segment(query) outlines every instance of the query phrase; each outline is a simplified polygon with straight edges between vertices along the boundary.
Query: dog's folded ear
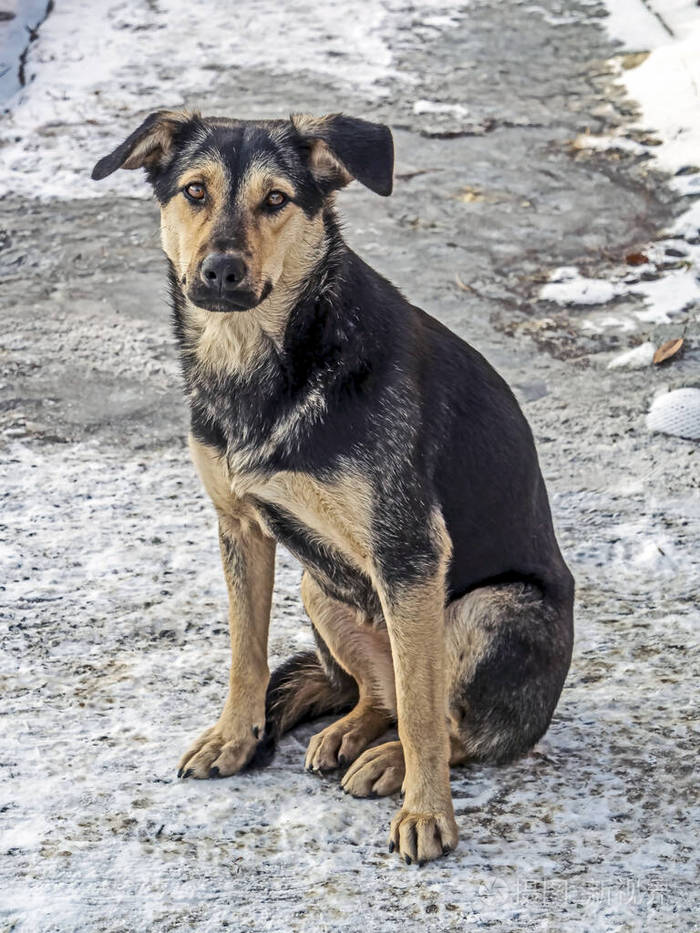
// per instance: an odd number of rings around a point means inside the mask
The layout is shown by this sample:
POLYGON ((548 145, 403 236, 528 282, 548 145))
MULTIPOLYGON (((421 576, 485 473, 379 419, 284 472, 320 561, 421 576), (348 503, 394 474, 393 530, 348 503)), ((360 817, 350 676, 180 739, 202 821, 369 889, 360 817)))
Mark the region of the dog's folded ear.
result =
POLYGON ((328 191, 341 187, 356 179, 375 193, 385 196, 391 195, 393 183, 394 148, 392 134, 387 126, 339 114, 317 117, 296 113, 290 117, 293 126, 309 149, 311 169, 319 184, 328 191))
POLYGON ((153 169, 166 161, 172 150, 175 135, 178 129, 196 117, 192 114, 185 112, 167 111, 163 110, 150 114, 136 130, 112 152, 98 161, 92 172, 92 179, 101 180, 120 168, 129 169, 145 168, 153 169))

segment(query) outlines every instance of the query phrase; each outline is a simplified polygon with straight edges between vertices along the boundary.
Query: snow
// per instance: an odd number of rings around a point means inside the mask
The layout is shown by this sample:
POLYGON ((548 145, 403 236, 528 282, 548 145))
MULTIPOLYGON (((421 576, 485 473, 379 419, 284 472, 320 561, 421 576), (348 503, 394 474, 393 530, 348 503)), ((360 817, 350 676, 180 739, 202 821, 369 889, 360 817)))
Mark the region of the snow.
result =
MULTIPOLYGON (((670 182, 680 195, 690 198, 700 195, 700 7, 689 0, 607 0, 609 15, 604 21, 610 35, 630 51, 650 51, 649 55, 637 66, 629 69, 618 68, 618 75, 631 98, 640 105, 641 115, 635 128, 652 132, 660 144, 651 146, 625 136, 634 127, 625 126, 616 136, 598 137, 585 133, 575 140, 578 147, 598 150, 615 149, 648 154, 654 166, 675 176, 670 182)), ((700 317, 700 205, 695 200, 667 233, 685 241, 688 268, 663 275, 655 281, 636 281, 626 292, 645 296, 647 308, 634 314, 643 325, 669 324, 680 311, 693 308, 700 317)), ((610 299, 624 293, 619 284, 611 283, 610 299)), ((587 329, 596 329, 596 321, 587 321, 587 329)), ((598 293, 605 294, 604 286, 598 285, 598 293)))
POLYGON ((646 310, 634 312, 641 322, 657 324, 669 323, 675 315, 690 307, 697 305, 700 300, 700 287, 698 281, 698 267, 691 267, 690 269, 673 271, 653 281, 640 282, 630 289, 630 293, 643 294, 649 304, 646 310))
MULTIPOLYGON (((646 434, 644 415, 649 389, 646 373, 595 371, 539 356, 529 362, 548 390, 528 405, 564 553, 576 572, 578 591, 575 661, 551 729, 528 757, 509 766, 455 769, 452 784, 461 836, 458 852, 434 865, 407 868, 386 851, 387 829, 398 800, 356 801, 340 793, 336 776, 320 779, 301 770, 306 742, 325 722, 302 727, 284 739, 271 769, 216 782, 178 782, 175 763, 191 740, 218 715, 225 692, 229 649, 214 513, 195 476, 183 442, 123 450, 99 441, 15 441, 9 427, 0 470, 0 637, 3 691, 3 791, 0 800, 2 919, 4 930, 77 931, 256 929, 284 933, 418 930, 432 933, 473 928, 588 931, 690 928, 697 886, 692 671, 697 643, 700 505, 692 490, 696 443, 646 434)), ((388 78, 399 80, 414 113, 460 113, 463 105, 412 97, 415 76, 396 73, 390 38, 409 19, 416 29, 450 30, 464 4, 369 0, 350 18, 339 3, 247 1, 236 9, 246 42, 231 41, 230 7, 207 0, 112 0, 107 7, 84 0, 58 1, 28 59, 34 79, 12 102, 0 149, 3 182, 16 193, 55 199, 61 213, 68 198, 144 197, 148 190, 127 173, 95 186, 87 178, 92 165, 151 107, 216 98, 218 75, 201 64, 213 60, 226 69, 267 66, 271 35, 280 39, 269 82, 288 80, 300 67, 378 99, 388 78)), ((151 355, 152 319, 112 319, 96 299, 78 331, 71 316, 87 299, 55 289, 43 332, 55 341, 55 358, 120 378, 138 369, 158 388, 178 382, 174 351, 165 360, 151 355)), ((566 265, 554 270, 546 300, 595 316, 601 328, 644 324, 604 305, 638 292, 650 300, 649 312, 671 321, 693 298, 691 270, 664 271, 661 245, 644 264, 607 281, 566 265)), ((300 568, 283 549, 278 557, 271 638, 271 664, 313 641, 298 595, 300 568)), ((2 350, 23 370, 45 377, 49 365, 19 326, 5 335, 2 350)), ((697 203, 671 228, 671 244, 696 263, 697 203)), ((558 27, 571 26, 568 10, 556 15, 539 6, 532 11, 558 27)), ((684 195, 697 191, 695 175, 678 177, 684 195)))
POLYGON ((396 70, 387 39, 402 25, 439 31, 450 28, 464 13, 465 4, 456 0, 421 0, 409 11, 401 0, 362 0, 349 15, 347 5, 337 0, 321 3, 293 0, 278 5, 268 0, 251 0, 232 23, 232 7, 213 0, 116 0, 103 9, 88 0, 58 3, 41 28, 41 41, 30 46, 27 67, 28 83, 10 103, 10 111, 0 130, 0 194, 10 191, 32 197, 102 197, 116 193, 132 197, 148 197, 147 186, 122 172, 98 184, 89 181, 92 165, 126 136, 150 110, 196 104, 206 113, 221 74, 255 66, 269 71, 273 82, 301 69, 334 81, 340 86, 348 83, 374 99, 386 92, 382 85, 389 77, 403 81, 409 94, 413 76, 396 70))
POLYGON ((562 305, 595 305, 608 303, 621 292, 620 287, 606 280, 587 278, 581 275, 575 267, 561 267, 552 271, 550 278, 550 282, 541 289, 539 295, 541 300, 552 301, 562 305))
MULTIPOLYGON (((653 263, 637 267, 633 274, 627 269, 621 270, 616 279, 604 279, 590 278, 582 275, 576 267, 560 267, 551 271, 548 283, 539 290, 540 300, 553 302, 563 306, 592 306, 605 305, 618 298, 628 295, 642 295, 647 303, 643 310, 635 310, 632 314, 633 318, 646 324, 662 324, 671 322, 674 316, 689 308, 694 307, 700 298, 700 287, 698 283, 696 266, 689 263, 690 268, 669 272, 652 279, 642 278, 642 273, 656 268, 653 263)), ((580 326, 585 330, 594 331, 606 327, 619 327, 624 330, 634 330, 634 322, 628 316, 607 315, 583 318, 580 326)))
POLYGON ((662 139, 661 145, 654 148, 654 155, 661 167, 673 174, 688 166, 697 166, 700 154, 700 10, 697 6, 694 25, 687 37, 669 42, 655 49, 641 65, 624 73, 624 81, 631 97, 640 102, 642 111, 640 126, 653 129, 662 139))
POLYGON ((450 114, 459 118, 464 117, 468 115, 468 109, 464 106, 460 104, 449 104, 423 99, 417 99, 413 105, 413 112, 418 115, 429 113, 434 114, 450 114))
MULTIPOLYGON (((573 933, 650 925, 672 929, 682 890, 693 890, 694 866, 684 845, 688 829, 670 801, 680 795, 696 754, 675 736, 690 708, 683 682, 688 658, 672 646, 693 642, 692 618, 674 610, 690 598, 697 581, 698 502, 666 500, 661 528, 648 490, 660 480, 635 469, 637 486, 621 491, 568 492, 553 497, 565 549, 575 563, 584 604, 601 565, 616 587, 616 622, 588 610, 577 638, 577 661, 551 729, 530 756, 508 767, 474 767, 454 772, 452 786, 463 839, 455 856, 419 870, 402 865, 386 849, 387 828, 396 800, 359 801, 342 796, 334 776, 322 780, 302 771, 305 743, 319 723, 288 735, 270 769, 217 782, 177 782, 174 764, 192 737, 215 716, 224 697, 228 659, 224 584, 218 562, 214 511, 201 491, 184 448, 156 450, 132 458, 90 442, 43 449, 14 442, 1 468, 6 536, 0 595, 0 631, 11 691, 5 698, 4 766, 10 777, 0 811, 4 917, 25 919, 29 930, 218 929, 289 931, 371 929, 379 916, 387 929, 454 930, 485 923, 537 930, 554 909, 573 933), (617 519, 604 527, 587 522, 586 495, 596 510, 613 509, 617 519), (650 578, 668 591, 663 613, 648 604, 650 578), (649 700, 638 709, 627 689, 630 677, 649 700), (640 626, 646 650, 635 650, 640 626)), ((283 551, 278 559, 271 661, 309 644, 312 636, 297 603, 299 568, 283 551)))
POLYGON ((648 4, 637 0, 607 0, 606 5, 609 14, 603 23, 611 36, 630 50, 637 51, 646 51, 668 41, 668 33, 657 16, 653 13, 648 4))
POLYGON ((632 348, 617 355, 608 362, 608 369, 628 368, 629 369, 642 369, 652 364, 655 348, 653 343, 647 341, 637 346, 632 348))

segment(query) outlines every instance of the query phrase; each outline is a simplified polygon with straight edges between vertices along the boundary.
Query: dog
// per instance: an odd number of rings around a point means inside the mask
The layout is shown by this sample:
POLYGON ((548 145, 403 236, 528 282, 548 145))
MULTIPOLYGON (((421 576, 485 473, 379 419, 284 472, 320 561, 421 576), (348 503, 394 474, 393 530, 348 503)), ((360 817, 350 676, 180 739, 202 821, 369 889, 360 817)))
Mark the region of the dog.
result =
POLYGON ((389 844, 407 863, 431 860, 455 848, 459 838, 450 791, 450 766, 470 762, 507 762, 527 752, 547 730, 567 674, 572 651, 574 582, 559 549, 531 431, 509 387, 478 352, 403 296, 344 243, 334 205, 335 193, 354 179, 382 197, 392 192, 394 150, 389 127, 340 114, 250 122, 167 110, 153 113, 92 171, 95 180, 121 169, 144 169, 160 206, 162 243, 168 263, 174 326, 191 414, 190 448, 194 463, 217 512, 221 553, 228 592, 232 654, 228 695, 219 718, 182 756, 178 776, 200 778, 226 776, 269 761, 279 736, 299 722, 332 713, 345 714, 310 740, 305 765, 313 773, 345 768, 341 788, 359 798, 404 792, 402 807, 391 823, 389 844), (282 542, 302 565, 301 595, 318 648, 297 654, 269 676, 267 649, 276 542, 282 542), (396 722, 399 741, 375 742, 396 722))

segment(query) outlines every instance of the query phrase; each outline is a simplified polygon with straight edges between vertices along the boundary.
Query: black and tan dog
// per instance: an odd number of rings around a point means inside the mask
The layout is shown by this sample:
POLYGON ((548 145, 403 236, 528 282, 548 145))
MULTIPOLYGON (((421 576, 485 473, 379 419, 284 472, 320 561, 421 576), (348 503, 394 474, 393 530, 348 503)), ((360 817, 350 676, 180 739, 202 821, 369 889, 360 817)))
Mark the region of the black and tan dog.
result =
POLYGON ((405 792, 403 807, 391 824, 390 843, 407 861, 432 859, 457 845, 457 835, 449 784, 449 765, 470 761, 507 761, 529 750, 549 726, 568 669, 572 644, 573 581, 558 548, 531 432, 509 388, 476 351, 415 306, 344 244, 334 210, 334 192, 354 179, 383 196, 392 190, 393 144, 389 128, 340 115, 252 123, 166 111, 153 114, 92 172, 98 180, 121 168, 145 168, 162 210, 162 243, 169 262, 174 319, 190 404, 192 457, 218 514, 223 566, 229 593, 232 652, 229 693, 218 721, 197 740, 179 763, 182 777, 221 777, 268 758, 273 741, 298 721, 335 711, 350 711, 310 740, 307 769, 318 772, 349 766, 341 783, 346 792, 362 797, 405 792), (276 541, 283 542, 305 567, 300 591, 317 639, 318 650, 294 656, 269 678, 267 647, 276 541), (400 740, 371 746, 397 720, 400 740))

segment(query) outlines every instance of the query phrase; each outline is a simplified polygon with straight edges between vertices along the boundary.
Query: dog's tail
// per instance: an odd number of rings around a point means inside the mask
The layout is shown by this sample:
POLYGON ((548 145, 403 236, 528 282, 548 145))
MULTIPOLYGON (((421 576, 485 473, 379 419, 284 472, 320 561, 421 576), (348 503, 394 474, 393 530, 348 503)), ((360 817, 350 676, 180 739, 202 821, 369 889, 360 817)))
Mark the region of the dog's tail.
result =
POLYGON ((355 680, 336 665, 328 673, 315 651, 311 650, 296 654, 284 662, 272 674, 266 694, 266 719, 265 734, 259 743, 248 767, 253 769, 266 767, 272 760, 280 737, 297 724, 317 718, 325 714, 343 711, 356 703, 358 698, 358 689, 355 680))

